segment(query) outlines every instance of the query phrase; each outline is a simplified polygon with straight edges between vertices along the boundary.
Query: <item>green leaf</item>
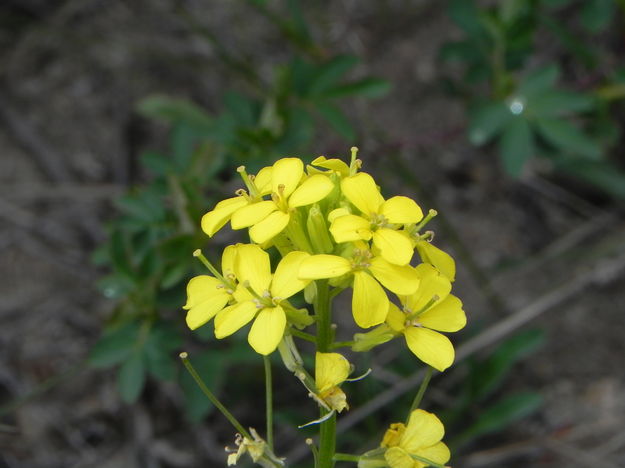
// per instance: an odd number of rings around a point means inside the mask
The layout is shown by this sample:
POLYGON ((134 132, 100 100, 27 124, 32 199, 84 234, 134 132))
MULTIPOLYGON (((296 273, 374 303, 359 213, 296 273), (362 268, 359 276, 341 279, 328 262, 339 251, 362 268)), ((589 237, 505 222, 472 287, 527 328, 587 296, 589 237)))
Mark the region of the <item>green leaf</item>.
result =
POLYGON ((597 55, 580 37, 564 26, 551 15, 546 12, 540 15, 540 20, 573 55, 584 65, 590 68, 595 68, 598 60, 597 55))
POLYGON ((145 166, 149 170, 156 175, 163 176, 171 172, 172 170, 171 163, 168 157, 159 153, 149 152, 145 152, 140 157, 141 165, 145 166))
POLYGON ((339 108, 327 103, 316 102, 316 108, 320 113, 336 131, 340 134, 349 142, 355 141, 356 135, 355 131, 346 117, 339 108))
POLYGON ((359 60, 355 55, 340 55, 336 57, 318 67, 312 78, 312 81, 306 93, 310 96, 319 95, 333 86, 346 72, 357 64, 359 60))
POLYGON ((585 159, 578 159, 567 157, 556 158, 556 169, 563 171, 588 182, 603 190, 618 199, 625 200, 625 173, 612 165, 602 161, 592 161, 585 159))
POLYGON ((120 273, 130 279, 135 278, 134 268, 131 261, 131 252, 127 236, 120 230, 118 229, 112 232, 109 244, 110 248, 110 256, 113 266, 118 273, 120 273))
POLYGON ((170 136, 170 142, 174 166, 178 169, 177 173, 184 173, 189 169, 195 152, 199 144, 200 140, 197 131, 185 124, 176 124, 172 130, 170 136))
POLYGON ((526 98, 542 93, 555 86, 559 76, 559 69, 557 65, 549 65, 535 70, 526 76, 521 82, 516 93, 526 98))
POLYGON ((308 112, 301 108, 293 108, 288 111, 285 122, 285 128, 282 137, 276 143, 274 147, 276 152, 280 154, 288 153, 299 149, 310 141, 314 133, 314 125, 313 120, 308 112))
POLYGON ((545 339, 545 334, 543 330, 534 329, 518 333, 498 346, 486 360, 476 366, 475 371, 471 373, 472 390, 473 400, 482 399, 489 396, 499 387, 511 370, 514 364, 528 356, 544 343, 545 339))
POLYGON ((173 352, 182 345, 182 338, 171 322, 159 322, 151 328, 150 333, 146 341, 145 348, 145 352, 147 367, 151 375, 162 380, 174 380, 177 370, 177 359, 172 356, 173 352))
POLYGON ((146 378, 145 359, 142 350, 135 350, 131 355, 129 359, 124 362, 119 371, 118 376, 118 389, 123 401, 127 403, 135 403, 144 387, 146 378))
POLYGON ((296 57, 291 64, 291 73, 294 89, 299 96, 306 96, 314 78, 315 70, 314 66, 305 61, 301 57, 296 57))
POLYGON ((602 155, 602 149, 593 140, 572 124, 564 120, 556 119, 541 118, 536 120, 537 128, 542 137, 561 151, 594 159, 599 159, 602 155))
POLYGON ((533 392, 525 392, 511 395, 499 401, 493 405, 481 411, 478 420, 465 431, 462 436, 463 439, 475 438, 485 434, 494 432, 505 428, 517 421, 528 416, 537 410, 542 405, 543 400, 540 394, 533 392))
POLYGON ((479 9, 475 4, 473 0, 453 0, 449 3, 448 12, 450 17, 454 23, 468 34, 474 36, 480 35, 484 32, 484 28, 480 18, 481 13, 479 9))
MULTIPOLYGON (((206 385, 214 394, 218 395, 222 384, 222 378, 224 375, 224 361, 217 351, 207 351, 195 354, 189 358, 193 366, 206 385)), ((193 422, 197 422, 203 419, 213 408, 212 404, 202 392, 194 380, 185 369, 181 375, 180 383, 185 396, 185 406, 187 417, 193 422)))
POLYGON ((98 368, 106 368, 120 363, 128 358, 134 346, 139 332, 140 324, 137 322, 131 322, 122 326, 106 331, 100 339, 90 351, 88 361, 91 366, 98 368))
POLYGON ((259 108, 258 103, 247 97, 239 93, 228 91, 224 97, 224 103, 229 112, 234 116, 238 124, 242 126, 252 126, 256 124, 259 114, 259 108))
MULTIPOLYGON (((482 51, 476 45, 474 41, 468 40, 461 41, 458 41, 445 43, 440 49, 439 54, 442 61, 447 62, 476 63, 484 64, 484 57, 482 51)), ((484 72, 488 75, 488 70, 484 72)))
POLYGON ((581 9, 581 24, 589 31, 593 33, 598 33, 606 30, 612 21, 614 16, 615 0, 585 0, 581 9))
POLYGON ((471 110, 469 117, 469 139, 473 144, 478 146, 486 143, 499 133, 503 128, 514 116, 503 102, 497 101, 495 102, 487 102, 478 106, 471 110))
POLYGON ((501 0, 499 4, 499 16, 502 21, 506 24, 510 24, 514 22, 525 12, 529 5, 527 0, 501 0))
POLYGON ((595 104, 595 100, 593 96, 576 92, 561 90, 550 90, 532 97, 527 104, 527 111, 534 115, 551 117, 592 110, 595 104))
POLYGON ((516 115, 506 126, 500 139, 499 144, 499 150, 506 172, 514 177, 518 177, 521 173, 523 167, 526 162, 534 153, 534 138, 528 122, 525 118, 516 115))
POLYGON ((386 80, 378 78, 370 77, 336 86, 331 88, 320 94, 325 98, 336 98, 355 95, 371 98, 374 98, 383 96, 389 92, 391 88, 391 84, 386 80))
POLYGON ((97 281, 97 287, 107 299, 118 299, 123 297, 131 291, 136 285, 133 279, 131 279, 128 275, 122 274, 112 274, 102 278, 97 281))
POLYGON ((137 111, 142 115, 146 117, 165 121, 169 123, 178 123, 183 122, 197 129, 204 130, 211 128, 213 120, 202 108, 186 100, 174 98, 162 95, 154 95, 143 99, 137 105, 137 111))

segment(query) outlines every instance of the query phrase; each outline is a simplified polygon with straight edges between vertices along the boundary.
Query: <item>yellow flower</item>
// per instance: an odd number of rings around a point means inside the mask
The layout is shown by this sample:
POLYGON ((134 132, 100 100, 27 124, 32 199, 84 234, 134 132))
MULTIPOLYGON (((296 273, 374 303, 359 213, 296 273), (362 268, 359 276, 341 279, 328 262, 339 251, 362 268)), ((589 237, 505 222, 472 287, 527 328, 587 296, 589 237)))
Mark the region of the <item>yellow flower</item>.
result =
MULTIPOLYGON (((397 294, 411 294, 418 288, 419 280, 415 270, 409 265, 400 266, 391 263, 379 256, 373 256, 367 248, 356 248, 351 259, 333 255, 316 255, 306 258, 301 264, 299 271, 299 278, 309 280, 327 278, 334 278, 348 274, 353 275, 352 312, 356 323, 363 328, 368 328, 384 322, 389 309, 389 300, 382 286, 397 294)), ((360 242, 361 247, 365 244, 360 242)))
POLYGON ((400 297, 403 311, 393 304, 390 305, 386 322, 393 331, 404 335, 409 348, 420 360, 442 372, 452 364, 455 356, 454 349, 449 339, 437 331, 450 332, 456 332, 466 325, 466 318, 460 299, 450 294, 451 286, 449 279, 432 266, 428 264, 421 264, 415 269, 420 280, 418 290, 410 295, 400 297))
POLYGON ((328 159, 324 156, 320 156, 312 161, 310 166, 308 166, 308 174, 318 173, 322 173, 331 171, 338 173, 341 177, 345 177, 349 176, 350 172, 350 167, 346 163, 339 159, 334 158, 328 159), (329 170, 329 171, 322 171, 313 167, 312 166, 317 166, 329 170))
POLYGON ((453 283, 455 279, 456 268, 454 259, 448 254, 442 250, 436 247, 429 242, 424 240, 419 240, 414 244, 423 262, 431 264, 437 268, 442 273, 453 283))
POLYGON ((245 173, 245 169, 242 165, 238 170, 242 177, 248 189, 249 193, 244 190, 239 190, 236 197, 229 198, 219 202, 214 209, 205 214, 202 218, 201 223, 202 229, 210 238, 225 225, 236 211, 250 204, 262 199, 262 196, 271 193, 271 179, 272 167, 266 167, 261 169, 255 177, 249 176, 245 173))
POLYGON ((422 209, 411 199, 404 196, 395 196, 385 201, 378 189, 373 178, 368 173, 359 173, 341 180, 341 188, 343 195, 361 212, 362 216, 350 214, 334 217, 330 230, 337 243, 372 239, 374 244, 380 251, 382 256, 389 262, 399 265, 405 265, 409 263, 413 254, 413 247, 409 237, 404 233, 397 230, 398 225, 416 223, 423 218, 422 209))
POLYGON ((249 234, 253 242, 261 244, 270 240, 284 230, 291 220, 291 214, 296 208, 312 204, 322 199, 332 191, 334 185, 328 177, 321 174, 317 174, 304 179, 303 162, 297 158, 285 158, 279 160, 272 166, 271 175, 271 200, 258 201, 239 208, 232 214, 231 225, 233 229, 241 229, 249 227, 249 234))
POLYGON ((183 308, 188 311, 186 317, 186 322, 189 328, 193 330, 205 324, 227 305, 227 303, 233 300, 233 295, 237 282, 234 273, 234 263, 236 254, 237 246, 231 245, 225 248, 222 257, 222 271, 223 275, 221 279, 216 278, 208 275, 202 275, 192 278, 187 285, 187 301, 183 308))
POLYGON ((340 389, 339 385, 347 379, 351 370, 351 365, 340 353, 323 353, 317 352, 315 359, 315 383, 317 391, 317 398, 331 410, 340 412, 344 409, 349 409, 346 399, 345 393, 340 389))
POLYGON ((385 434, 381 446, 387 448, 384 457, 390 468, 421 468, 431 466, 427 461, 442 465, 450 459, 450 452, 448 448, 441 440, 444 435, 444 427, 440 420, 433 414, 417 408, 411 414, 407 426, 401 423, 392 424, 385 434))
POLYGON ((239 246, 234 267, 235 274, 239 281, 239 285, 233 295, 237 302, 220 311, 215 318, 215 336, 220 339, 232 334, 253 320, 253 324, 248 335, 248 342, 258 354, 268 355, 275 350, 283 336, 287 321, 284 307, 290 307, 284 301, 303 289, 310 281, 298 279, 297 274, 301 263, 310 255, 304 252, 295 251, 288 254, 280 261, 273 276, 271 272, 269 255, 257 245, 248 244, 239 246))

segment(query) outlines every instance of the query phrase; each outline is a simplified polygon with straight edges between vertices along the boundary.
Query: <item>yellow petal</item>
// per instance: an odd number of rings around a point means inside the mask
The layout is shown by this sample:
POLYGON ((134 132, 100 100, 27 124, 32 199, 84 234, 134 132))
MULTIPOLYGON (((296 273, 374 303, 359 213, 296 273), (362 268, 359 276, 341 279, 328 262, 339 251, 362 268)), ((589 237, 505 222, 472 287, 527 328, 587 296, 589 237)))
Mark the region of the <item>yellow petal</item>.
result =
POLYGON ((235 267, 236 275, 240 283, 248 282, 252 288, 258 295, 262 296, 264 292, 268 290, 272 278, 269 255, 257 245, 251 244, 239 245, 235 267))
POLYGON ((290 219, 290 215, 281 211, 274 211, 263 220, 250 228, 249 232, 251 240, 259 244, 262 244, 272 239, 284 230, 288 224, 290 219))
POLYGON ((405 452, 402 448, 398 447, 393 447, 385 451, 384 456, 387 463, 390 468, 421 468, 424 464, 417 465, 419 462, 412 459, 409 454, 405 452))
POLYGON ((419 286, 419 277, 415 268, 409 265, 399 266, 390 263, 381 257, 375 257, 371 259, 369 270, 382 285, 394 293, 402 295, 410 294, 416 291, 419 286))
POLYGON ((397 265, 407 265, 410 261, 413 255, 414 251, 411 241, 406 235, 398 231, 386 228, 381 228, 373 233, 373 242, 379 249, 382 256, 388 261, 397 265))
POLYGON ((449 295, 442 301, 418 316, 419 323, 428 328, 439 331, 450 332, 454 332, 463 328, 466 324, 466 315, 462 308, 462 302, 455 296, 449 295))
POLYGON ((259 192, 260 195, 266 195, 271 193, 272 187, 272 167, 268 166, 261 169, 256 175, 254 179, 254 183, 259 192))
POLYGON ((286 323, 286 317, 284 311, 280 306, 270 308, 265 308, 260 311, 252 326, 248 337, 248 341, 252 348, 258 353, 264 355, 268 355, 276 349, 284 334, 286 323))
POLYGON ((354 278, 352 304, 352 311, 356 324, 363 328, 368 328, 381 323, 385 321, 389 308, 389 301, 387 296, 380 284, 370 275, 363 271, 355 271, 354 278))
POLYGON ((430 243, 425 241, 420 241, 416 243, 416 248, 423 262, 432 264, 452 282, 455 280, 456 269, 455 262, 451 256, 442 250, 436 247, 430 243))
POLYGON ((332 170, 338 172, 343 176, 349 175, 349 167, 346 163, 339 159, 333 158, 327 160, 324 156, 320 156, 311 162, 312 165, 321 167, 332 170))
POLYGON ((444 426, 436 415, 420 409, 416 409, 411 413, 405 430, 400 441, 400 446, 408 452, 416 455, 420 455, 421 450, 434 445, 441 441, 444 435, 444 426))
POLYGON ((232 229, 240 229, 255 225, 267 217, 271 213, 277 209, 276 204, 270 200, 250 204, 241 208, 234 213, 233 214, 231 220, 231 225, 232 229))
POLYGON ((362 217, 354 215, 346 215, 334 219, 329 229, 337 243, 350 242, 360 240, 370 240, 372 235, 370 228, 370 222, 362 217))
POLYGON ((284 158, 277 161, 272 167, 272 191, 278 194, 283 194, 286 198, 292 193, 298 185, 303 175, 303 162, 297 158, 284 158), (283 191, 279 190, 280 186, 284 187, 283 191))
POLYGON ((432 307, 448 296, 451 290, 451 284, 447 277, 443 275, 435 268, 428 264, 420 264, 415 269, 420 280, 418 289, 413 294, 401 299, 405 306, 412 312, 418 312, 431 302, 428 308, 432 307), (435 302, 431 303, 433 298, 438 298, 435 302))
POLYGON ((182 307, 187 310, 197 305, 213 298, 220 296, 225 293, 223 285, 219 280, 211 276, 205 275, 200 275, 193 278, 188 282, 186 290, 187 294, 187 303, 182 307))
POLYGON ((343 382, 348 378, 350 371, 350 364, 347 359, 338 353, 323 353, 317 352, 315 359, 315 382, 318 392, 321 393, 343 382))
POLYGON ((351 266, 350 261, 340 256, 321 254, 319 255, 314 255, 302 261, 298 276, 301 279, 318 279, 338 277, 351 271, 351 266))
POLYGON ((214 317, 217 313, 221 311, 228 302, 230 295, 224 292, 220 295, 216 296, 211 299, 195 305, 189 310, 186 316, 186 322, 188 327, 192 330, 194 330, 205 324, 214 317))
POLYGON ((406 224, 417 223, 424 217, 421 209, 414 200, 404 196, 395 196, 385 201, 380 207, 380 212, 390 223, 399 224, 406 224))
POLYGON ((342 208, 337 208, 331 211, 328 215, 328 221, 333 222, 337 218, 341 216, 350 215, 351 213, 347 208, 341 207, 342 208))
POLYGON ((423 448, 419 450, 418 455, 431 461, 442 465, 449 461, 451 457, 450 450, 443 442, 439 442, 431 446, 423 448))
POLYGON ((388 313, 386 318, 386 322, 392 330, 397 333, 402 332, 405 328, 406 315, 394 304, 390 302, 388 313))
POLYGON ((341 189, 346 198, 363 213, 367 216, 378 212, 378 208, 384 201, 377 187, 373 178, 367 173, 362 172, 353 176, 344 178, 341 182, 341 189))
POLYGON ((312 204, 324 198, 331 192, 334 187, 334 185, 328 177, 324 175, 313 175, 305 180, 290 196, 288 200, 288 207, 295 208, 312 204))
POLYGON ((239 283, 236 287, 235 292, 234 290, 233 296, 236 302, 240 303, 248 301, 251 301, 255 298, 252 294, 243 284, 239 283))
POLYGON ((247 302, 239 303, 227 307, 217 314, 215 318, 215 336, 219 339, 229 336, 244 326, 252 320, 256 314, 258 310, 255 303, 248 301, 247 302))
POLYGON ((310 280, 303 280, 298 278, 298 274, 302 263, 305 259, 309 258, 310 254, 300 251, 293 251, 284 256, 278 265, 274 274, 270 289, 273 298, 285 299, 290 297, 306 287, 310 280))
POLYGON ((416 327, 409 327, 404 332, 409 349, 421 360, 427 364, 442 372, 452 364, 454 359, 455 354, 453 346, 447 337, 441 334, 426 328, 416 327))
POLYGON ((228 245, 224 250, 222 254, 222 259, 221 263, 222 271, 223 276, 227 278, 235 274, 235 260, 238 248, 238 244, 236 245, 228 245))
POLYGON ((201 224, 202 229, 207 235, 211 237, 228 222, 234 212, 248 204, 248 199, 238 196, 219 202, 213 210, 208 212, 202 217, 201 224))

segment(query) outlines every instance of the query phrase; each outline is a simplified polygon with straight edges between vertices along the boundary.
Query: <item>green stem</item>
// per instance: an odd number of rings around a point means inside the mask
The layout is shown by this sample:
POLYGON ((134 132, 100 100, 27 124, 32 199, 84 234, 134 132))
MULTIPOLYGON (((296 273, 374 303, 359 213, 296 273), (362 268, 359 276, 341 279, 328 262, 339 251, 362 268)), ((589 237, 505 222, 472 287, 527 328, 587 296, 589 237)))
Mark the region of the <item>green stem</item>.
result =
POLYGON ((408 418, 413 411, 418 408, 421 402, 427 387, 432 376, 433 371, 432 367, 428 366, 425 373, 423 380, 420 385, 419 389, 411 406, 408 418))
POLYGON ((343 347, 352 347, 355 343, 355 341, 341 341, 339 342, 334 342, 331 347, 333 349, 335 349, 343 347))
POLYGON ((272 373, 270 360, 268 356, 263 356, 265 375, 266 399, 266 421, 267 427, 266 431, 267 443, 272 452, 274 443, 273 438, 273 407, 272 384, 272 373))
POLYGON ((208 388, 192 365, 188 358, 188 354, 185 352, 180 353, 180 358, 187 370, 201 390, 211 402, 228 420, 239 433, 250 440, 254 439, 249 433, 226 408, 208 388))
MULTIPOLYGON (((317 321, 317 352, 329 352, 332 348, 333 334, 331 324, 331 303, 329 295, 329 286, 327 280, 318 280, 317 285, 317 293, 314 303, 314 308, 317 321)), ((321 423, 320 428, 319 454, 318 459, 317 468, 332 468, 334 465, 333 459, 336 443, 336 413, 332 417, 321 423)), ((321 416, 327 415, 327 409, 321 408, 321 416)))
POLYGON ((314 343, 316 343, 316 338, 314 335, 304 332, 301 331, 291 327, 290 332, 292 335, 304 340, 314 343))
POLYGON ((361 458, 361 456, 360 455, 356 455, 341 453, 336 453, 333 458, 336 461, 346 461, 359 462, 361 458))

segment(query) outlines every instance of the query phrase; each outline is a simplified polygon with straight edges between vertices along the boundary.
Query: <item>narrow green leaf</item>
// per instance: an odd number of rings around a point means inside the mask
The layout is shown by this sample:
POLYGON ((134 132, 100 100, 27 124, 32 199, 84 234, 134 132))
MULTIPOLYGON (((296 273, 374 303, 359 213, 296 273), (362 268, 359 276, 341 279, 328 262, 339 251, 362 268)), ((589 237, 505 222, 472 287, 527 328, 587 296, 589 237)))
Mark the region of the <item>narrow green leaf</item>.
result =
POLYGON ((480 10, 475 4, 473 0, 450 0, 448 8, 448 12, 450 17, 454 23, 468 34, 474 36, 482 34, 484 30, 482 23, 480 20, 480 10))
POLYGON ((259 106, 257 102, 239 93, 233 91, 225 92, 224 99, 224 105, 236 119, 239 125, 246 126, 252 126, 256 124, 259 116, 259 106))
POLYGON ((550 65, 534 70, 523 79, 519 85, 517 92, 520 96, 527 98, 531 98, 532 96, 546 92, 549 89, 554 87, 560 74, 558 66, 554 64, 555 65, 550 65))
POLYGON ((556 160, 556 169, 563 171, 588 182, 603 190, 618 199, 625 200, 625 173, 607 162, 599 161, 592 161, 585 159, 576 159, 568 157, 562 157, 556 160))
POLYGON ((602 149, 593 140, 572 124, 567 121, 558 119, 541 118, 536 120, 537 128, 541 136, 551 144, 561 151, 594 159, 599 159, 602 155, 602 149))
POLYGON ((159 153, 151 152, 147 152, 140 155, 141 164, 151 171, 155 175, 163 176, 167 174, 172 170, 170 161, 168 157, 159 153))
POLYGON ((614 9, 617 3, 613 0, 585 0, 581 9, 581 24, 589 31, 593 33, 598 33, 607 29, 614 17, 614 9))
POLYGON ((325 98, 336 98, 355 95, 371 98, 374 98, 383 96, 389 92, 391 88, 391 84, 386 80, 378 78, 370 77, 336 86, 331 88, 320 94, 325 98))
POLYGON ((339 108, 330 104, 321 102, 316 102, 316 108, 320 113, 336 131, 340 134, 349 142, 355 141, 356 135, 355 131, 346 117, 339 108))
POLYGON ((90 351, 88 361, 91 366, 98 368, 104 368, 113 366, 127 359, 131 352, 136 341, 140 326, 138 322, 131 322, 117 328, 106 331, 100 339, 90 351))
POLYGON ((594 97, 586 94, 563 90, 557 90, 553 89, 536 95, 528 100, 527 105, 527 111, 532 113, 533 115, 550 117, 588 111, 594 108, 595 102, 594 97))
POLYGON ((146 378, 145 359, 142 349, 135 349, 129 359, 124 362, 119 371, 118 376, 118 389, 123 401, 127 403, 135 403, 144 387, 146 378))
POLYGON ((318 67, 317 68, 312 78, 312 81, 307 91, 308 96, 314 96, 319 95, 330 88, 350 69, 358 63, 359 59, 353 55, 340 55, 336 57, 318 67))
POLYGON ((486 398, 499 388, 499 387, 516 363, 533 352, 545 342, 545 333, 541 330, 534 329, 521 332, 508 339, 498 346, 487 359, 477 365, 475 370, 471 375, 473 400, 486 398))
POLYGON ((520 116, 515 116, 508 124, 505 128, 499 142, 499 151, 503 161, 504 167, 507 173, 514 177, 518 177, 521 173, 523 167, 526 162, 534 153, 534 138, 530 126, 526 119, 520 116))
POLYGON ((461 437, 465 440, 476 438, 482 435, 500 430, 519 420, 528 416, 534 412, 541 406, 543 401, 541 396, 538 393, 530 392, 511 395, 480 412, 478 420, 463 433, 461 437))
POLYGON ((499 101, 493 101, 484 103, 472 109, 469 115, 469 140, 475 145, 481 145, 486 143, 499 133, 513 117, 507 105, 499 101))
POLYGON ((199 129, 209 129, 212 125, 213 119, 200 107, 186 100, 174 98, 163 95, 154 95, 143 99, 137 104, 137 111, 142 115, 146 117, 165 121, 169 123, 176 123, 183 122, 199 129))

